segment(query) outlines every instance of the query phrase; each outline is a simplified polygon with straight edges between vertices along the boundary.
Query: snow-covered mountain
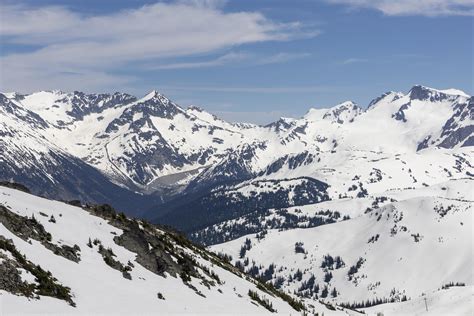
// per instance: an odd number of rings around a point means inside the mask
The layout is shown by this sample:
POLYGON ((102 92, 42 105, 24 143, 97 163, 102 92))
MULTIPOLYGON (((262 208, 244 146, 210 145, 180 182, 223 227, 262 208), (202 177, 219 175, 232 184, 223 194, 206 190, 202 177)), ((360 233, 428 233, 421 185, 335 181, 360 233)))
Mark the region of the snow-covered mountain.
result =
MULTIPOLYGON (((288 210, 296 219, 318 215, 324 208, 348 217, 344 220, 311 228, 305 227, 281 230, 269 229, 210 247, 215 251, 225 252, 233 257, 235 265, 245 271, 272 283, 277 287, 296 293, 309 300, 322 299, 345 306, 364 307, 381 302, 417 300, 427 293, 435 292, 451 286, 459 286, 458 297, 472 297, 463 303, 466 315, 472 312, 472 299, 474 247, 472 235, 474 196, 474 181, 468 177, 418 189, 408 188, 386 192, 386 201, 371 204, 369 199, 363 201, 345 200, 326 202, 288 210)), ((262 218, 262 222, 279 221, 281 216, 273 212, 262 218)), ((299 224, 308 222, 300 219, 299 224)), ((383 311, 387 306, 378 309, 383 311)))
MULTIPOLYGON (((230 312, 237 314, 267 314, 274 312, 295 316, 308 308, 296 299, 248 277, 218 256, 192 244, 182 236, 163 228, 153 226, 142 221, 129 219, 106 206, 78 207, 38 197, 10 188, 0 186, 0 310, 2 314, 79 314, 126 315, 158 314, 222 314, 230 312)), ((316 303, 315 310, 327 310, 324 305, 316 303)))
POLYGON ((353 309, 358 304, 384 303, 363 309, 365 314, 404 315, 424 312, 427 306, 432 314, 469 315, 472 311, 472 238, 472 201, 465 200, 466 196, 472 198, 472 192, 466 192, 466 179, 424 189, 425 198, 411 198, 420 192, 400 191, 391 195, 401 201, 366 211, 361 218, 319 228, 302 230, 272 231, 212 247, 227 252, 217 255, 193 244, 173 231, 138 220, 130 219, 107 206, 76 206, 31 195, 24 187, 8 183, 0 188, 0 310, 6 314, 149 314, 158 311, 165 314, 202 313, 266 314, 273 313, 295 315, 309 312, 315 315, 360 315, 353 309), (259 281, 243 274, 242 270, 259 277, 259 281), (237 269, 225 260, 235 261, 237 269), (296 299, 292 292, 302 296, 296 299))
MULTIPOLYGON (((44 91, 25 95, 17 93, 0 94, 1 167, 0 178, 25 183, 36 193, 52 197, 111 203, 121 209, 169 223, 181 222, 182 214, 197 205, 199 199, 208 201, 225 198, 225 194, 214 194, 214 190, 231 192, 246 185, 256 200, 272 200, 255 189, 258 183, 271 183, 274 187, 273 200, 287 194, 286 202, 266 203, 265 209, 297 206, 317 202, 305 196, 326 196, 331 199, 348 196, 360 196, 400 187, 429 185, 460 175, 473 174, 469 161, 473 140, 473 98, 458 90, 439 90, 415 85, 407 94, 388 92, 373 100, 366 110, 349 101, 327 109, 312 109, 299 119, 283 118, 266 126, 228 123, 197 107, 182 108, 155 90, 140 99, 124 93, 104 94, 86 94, 79 92, 44 91), (327 184, 326 192, 319 192, 319 186, 303 187, 313 180, 289 188, 305 176, 327 184), (140 211, 132 206, 141 204, 140 211)), ((204 223, 193 223, 179 228, 193 232, 204 223)), ((236 218, 229 212, 221 220, 236 218)))
POLYGON ((109 178, 97 169, 73 154, 65 147, 59 146, 53 135, 48 135, 48 131, 52 128, 50 124, 38 114, 19 103, 16 99, 21 97, 8 98, 0 93, 0 179, 19 182, 31 188, 38 194, 61 198, 65 200, 81 199, 87 201, 100 201, 110 203, 119 203, 125 208, 129 208, 138 203, 143 203, 144 207, 158 203, 159 199, 154 197, 145 198, 141 195, 125 189, 111 182, 109 178))
MULTIPOLYGON (((376 98, 365 109, 349 101, 327 109, 310 109, 302 118, 283 118, 265 126, 227 122, 195 106, 184 109, 155 90, 140 99, 124 93, 104 94, 86 94, 79 92, 44 91, 25 95, 17 93, 0 93, 0 180, 24 183, 36 194, 57 199, 109 204, 126 213, 173 226, 200 243, 232 255, 232 262, 246 272, 304 299, 309 311, 324 309, 324 314, 353 313, 341 306, 363 308, 368 312, 403 314, 421 311, 419 303, 429 299, 441 311, 454 304, 463 312, 473 287, 472 272, 472 232, 474 117, 474 98, 456 89, 439 90, 418 85, 405 92, 387 92, 376 98), (390 305, 367 306, 392 301, 401 301, 390 305), (327 309, 339 303, 336 310, 327 309)), ((25 217, 39 211, 38 205, 48 204, 41 212, 49 217, 61 207, 94 219, 83 224, 92 226, 101 231, 86 231, 102 236, 127 230, 133 221, 119 222, 115 219, 99 223, 96 216, 106 216, 89 207, 87 211, 2 188, 5 209, 25 217)), ((70 247, 58 251, 73 257, 70 248, 80 243, 69 232, 51 231, 51 235, 64 236, 42 248, 35 242, 32 247, 20 241, 1 219, 5 232, 21 252, 32 253, 31 263, 46 257, 36 251, 60 247, 59 240, 70 247)), ((53 273, 76 293, 79 304, 83 289, 61 269, 52 256, 45 259, 53 273)), ((118 255, 112 259, 122 264, 133 257, 125 244, 114 244, 114 236, 109 236, 107 245, 118 255)), ((89 249, 84 271, 95 268, 98 244, 89 249)), ((214 297, 214 286, 207 295, 194 281, 188 308, 194 308, 194 294, 214 297)), ((208 261, 201 249, 185 244, 186 252, 208 261)), ((35 214, 35 218, 48 232, 58 226, 35 214)), ((139 271, 158 268, 138 255, 139 271)), ((211 306, 218 313, 226 302, 240 304, 228 298, 211 306)), ((150 285, 133 287, 131 291, 148 291, 150 285)), ((144 296, 144 305, 155 306, 156 302, 144 296)), ((274 302, 277 310, 286 311, 287 305, 274 302)), ((24 299, 6 294, 11 303, 24 299)), ((177 307, 170 307, 169 312, 185 312, 177 307)), ((179 288, 174 279, 168 289, 179 288)), ((132 274, 133 284, 143 281, 132 274)), ((67 303, 57 311, 68 312, 67 303)), ((160 234, 173 237, 172 233, 162 230, 160 234)), ((119 284, 114 278, 106 286, 119 284)), ((254 305, 243 311, 253 312, 254 305)), ((97 306, 88 301, 84 306, 97 306)), ((102 258, 109 252, 101 250, 102 258)), ((81 237, 85 231, 75 231, 81 237)))
MULTIPOLYGON (((280 228, 279 224, 273 221, 267 226, 261 219, 261 215, 273 209, 280 213, 289 208, 323 201, 318 199, 312 202, 307 197, 322 195, 333 201, 346 198, 364 198, 370 195, 374 198, 384 196, 386 191, 409 187, 421 188, 449 180, 473 175, 471 138, 474 125, 473 99, 461 93, 452 96, 452 91, 444 92, 415 85, 407 95, 399 93, 387 93, 372 102, 369 108, 364 112, 349 101, 329 110, 310 110, 302 119, 283 119, 264 128, 272 136, 238 148, 235 155, 231 155, 208 168, 192 180, 184 195, 164 205, 166 214, 161 213, 157 219, 180 227, 200 241, 208 244, 232 239, 241 234, 259 231, 266 228, 280 228), (223 227, 226 233, 195 220, 187 222, 188 214, 199 214, 204 222, 203 208, 214 209, 206 213, 216 226, 223 227), (326 186, 301 189, 293 183, 302 178, 310 178, 323 182, 326 186), (191 189, 210 184, 215 185, 207 192, 197 194, 191 189), (244 188, 250 193, 236 200, 234 191, 244 188), (274 197, 269 199, 265 183, 273 185, 274 197), (235 207, 239 208, 238 216, 231 210, 235 207)), ((324 215, 306 219, 312 225, 335 220, 324 215)), ((282 225, 298 225, 289 217, 282 225)), ((156 208, 150 214, 158 213, 156 208)))

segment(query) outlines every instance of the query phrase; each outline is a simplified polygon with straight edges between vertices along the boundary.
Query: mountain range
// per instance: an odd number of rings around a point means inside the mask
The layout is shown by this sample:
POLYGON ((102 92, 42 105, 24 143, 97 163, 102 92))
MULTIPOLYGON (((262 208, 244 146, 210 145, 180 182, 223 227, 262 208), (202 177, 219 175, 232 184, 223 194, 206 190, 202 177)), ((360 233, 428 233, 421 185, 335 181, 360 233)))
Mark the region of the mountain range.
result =
POLYGON ((236 201, 239 215, 244 215, 255 206, 256 201, 265 200, 263 208, 295 206, 346 196, 354 196, 380 192, 397 187, 429 185, 449 178, 449 174, 472 175, 468 154, 474 143, 474 98, 456 89, 438 90, 418 85, 411 88, 408 93, 388 92, 376 98, 364 109, 349 100, 328 109, 310 109, 301 119, 283 118, 265 126, 227 122, 197 107, 182 108, 155 90, 140 99, 124 93, 102 94, 87 94, 80 92, 43 91, 31 94, 9 93, 0 94, 0 179, 25 183, 35 194, 67 200, 77 199, 87 202, 109 203, 129 214, 174 225, 188 233, 234 216, 230 210, 203 223, 181 221, 181 217, 192 208, 194 216, 206 219, 209 205, 236 201), (353 172, 356 165, 359 172, 353 172))

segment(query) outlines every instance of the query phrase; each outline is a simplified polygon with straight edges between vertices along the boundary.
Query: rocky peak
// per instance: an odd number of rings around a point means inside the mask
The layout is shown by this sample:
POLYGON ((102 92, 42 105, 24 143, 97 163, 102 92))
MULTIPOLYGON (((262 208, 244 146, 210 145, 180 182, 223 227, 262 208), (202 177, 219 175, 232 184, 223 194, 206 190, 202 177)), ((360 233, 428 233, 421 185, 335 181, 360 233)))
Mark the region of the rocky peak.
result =
POLYGON ((72 109, 66 113, 77 120, 82 120, 86 116, 92 113, 100 113, 106 109, 114 107, 118 105, 125 105, 135 101, 135 97, 125 93, 116 92, 112 94, 88 94, 79 91, 75 91, 72 93, 67 94, 57 102, 71 104, 72 109))
POLYGON ((2 121, 1 117, 3 113, 3 115, 10 116, 17 119, 22 121, 33 127, 40 128, 45 128, 49 125, 37 114, 17 104, 6 96, 0 92, 0 122, 2 121))
POLYGON ((331 120, 334 122, 341 124, 348 122, 352 122, 356 116, 360 115, 363 111, 357 104, 351 101, 346 101, 331 108, 323 115, 323 119, 327 120, 331 120))
POLYGON ((178 105, 173 102, 164 95, 159 93, 155 90, 153 90, 144 97, 136 102, 133 107, 135 109, 139 112, 141 112, 146 116, 150 115, 159 117, 164 118, 171 119, 179 113, 185 114, 185 111, 178 105))
POLYGON ((408 94, 410 100, 415 100, 436 102, 445 101, 450 100, 448 101, 453 101, 460 96, 466 97, 467 95, 463 92, 459 90, 450 89, 446 90, 439 90, 420 85, 414 85, 410 90, 408 94))
POLYGON ((280 131, 285 131, 291 128, 294 124, 294 119, 290 118, 281 117, 279 120, 266 125, 264 126, 277 132, 280 131))
POLYGON ((199 112, 205 112, 203 111, 205 110, 200 107, 195 105, 191 105, 186 108, 190 111, 199 112))

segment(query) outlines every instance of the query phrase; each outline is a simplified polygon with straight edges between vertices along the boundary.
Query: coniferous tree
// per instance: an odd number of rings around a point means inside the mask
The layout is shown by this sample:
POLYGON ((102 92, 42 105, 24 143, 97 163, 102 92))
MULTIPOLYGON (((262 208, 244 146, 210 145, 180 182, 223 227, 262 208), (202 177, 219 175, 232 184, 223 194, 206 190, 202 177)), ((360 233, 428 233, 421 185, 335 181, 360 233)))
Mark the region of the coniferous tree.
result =
POLYGON ((242 246, 239 253, 240 258, 244 258, 247 250, 245 246, 242 246))
POLYGON ((298 269, 294 275, 294 279, 300 281, 302 280, 302 277, 303 275, 300 269, 298 269))
POLYGON ((320 289, 319 286, 319 284, 316 284, 314 287, 314 293, 318 294, 320 289))
POLYGON ((321 293, 321 297, 324 298, 326 298, 328 295, 328 287, 325 285, 321 293))
POLYGON ((324 279, 325 282, 328 283, 330 282, 333 276, 331 272, 326 272, 324 279))

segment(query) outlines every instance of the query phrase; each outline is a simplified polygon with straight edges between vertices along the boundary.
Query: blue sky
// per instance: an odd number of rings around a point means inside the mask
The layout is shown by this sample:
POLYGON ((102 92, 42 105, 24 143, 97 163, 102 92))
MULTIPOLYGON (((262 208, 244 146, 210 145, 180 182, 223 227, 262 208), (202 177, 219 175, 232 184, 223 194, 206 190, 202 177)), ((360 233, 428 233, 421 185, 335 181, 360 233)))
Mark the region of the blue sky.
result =
POLYGON ((311 107, 326 107, 350 99, 365 107, 372 98, 388 90, 407 91, 413 84, 422 84, 436 88, 457 88, 473 94, 473 28, 474 0, 285 0, 228 0, 152 1, 130 0, 73 1, 47 0, 3 1, 1 5, 0 90, 26 92, 55 89, 97 92, 125 91, 139 96, 155 88, 182 105, 198 105, 227 119, 266 123, 281 116, 301 116, 311 107))

